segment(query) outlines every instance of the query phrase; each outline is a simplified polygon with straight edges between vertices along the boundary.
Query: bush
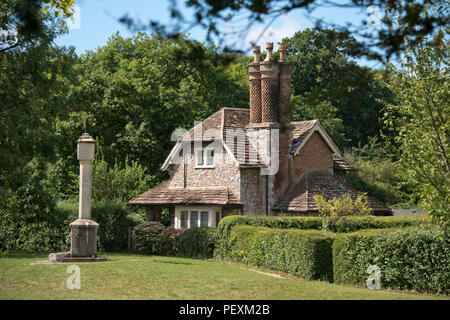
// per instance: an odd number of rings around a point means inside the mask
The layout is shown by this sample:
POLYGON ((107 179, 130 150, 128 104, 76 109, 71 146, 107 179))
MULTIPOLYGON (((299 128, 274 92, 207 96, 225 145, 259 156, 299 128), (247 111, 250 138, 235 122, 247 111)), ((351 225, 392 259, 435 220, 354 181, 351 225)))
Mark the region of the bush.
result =
MULTIPOLYGON (((125 202, 117 201, 92 201, 91 218, 99 224, 98 235, 98 249, 101 251, 122 251, 127 250, 128 244, 128 228, 137 224, 138 222, 138 218, 131 216, 125 202)), ((78 215, 78 201, 74 200, 65 200, 67 201, 62 201, 57 204, 57 209, 62 216, 70 217, 66 221, 65 225, 60 227, 69 234, 69 223, 77 219, 78 215)))
POLYGON ((216 230, 212 228, 208 227, 201 227, 197 228, 193 228, 185 230, 181 234, 180 236, 176 238, 175 249, 175 253, 176 255, 192 257, 212 257, 215 248, 216 238, 216 230))
POLYGON ((135 227, 133 231, 133 236, 135 243, 135 252, 141 254, 161 254, 164 241, 165 240, 163 234, 166 229, 161 223, 154 221, 145 222, 135 227))
POLYGON ((354 201, 348 193, 343 196, 338 198, 333 198, 328 200, 322 195, 315 195, 314 198, 316 202, 319 213, 323 218, 323 229, 330 230, 347 216, 367 216, 372 212, 367 202, 367 195, 358 195, 354 201))
MULTIPOLYGON (((224 217, 220 222, 217 231, 217 247, 215 251, 218 257, 222 256, 228 250, 227 245, 227 240, 233 227, 239 225, 245 225, 284 229, 301 229, 305 230, 309 229, 318 230, 322 230, 322 218, 318 217, 284 217, 252 216, 236 215, 224 217)), ((429 224, 431 220, 428 215, 418 215, 416 216, 395 216, 377 217, 373 216, 357 217, 347 217, 333 226, 329 231, 336 232, 352 232, 364 229, 375 229, 412 226, 416 225, 429 224)))
POLYGON ((186 229, 175 229, 171 227, 165 228, 160 222, 147 222, 136 227, 133 233, 136 245, 136 253, 164 255, 172 255, 203 258, 212 257, 215 246, 216 234, 216 229, 205 227, 186 229))
POLYGON ((263 227, 238 226, 232 229, 228 244, 229 250, 225 255, 225 259, 241 262, 249 265, 268 268, 281 271, 307 279, 319 279, 332 281, 333 272, 332 263, 332 252, 333 234, 331 233, 307 230, 290 230, 274 229, 263 227))
POLYGON ((441 293, 448 294, 450 289, 450 240, 436 238, 434 229, 405 228, 407 229, 369 230, 361 231, 354 233, 337 235, 333 245, 333 255, 334 277, 335 282, 340 283, 360 284, 365 285, 366 281, 369 276, 366 272, 369 265, 377 265, 381 271, 381 284, 383 288, 404 289, 412 289, 423 292, 441 293))
POLYGON ((223 218, 220 222, 217 229, 217 245, 215 251, 215 255, 220 258, 225 256, 229 250, 228 245, 228 241, 231 231, 234 226, 245 225, 274 228, 285 229, 291 228, 294 229, 314 229, 319 230, 322 226, 322 219, 318 217, 279 217, 257 216, 231 215, 223 218))

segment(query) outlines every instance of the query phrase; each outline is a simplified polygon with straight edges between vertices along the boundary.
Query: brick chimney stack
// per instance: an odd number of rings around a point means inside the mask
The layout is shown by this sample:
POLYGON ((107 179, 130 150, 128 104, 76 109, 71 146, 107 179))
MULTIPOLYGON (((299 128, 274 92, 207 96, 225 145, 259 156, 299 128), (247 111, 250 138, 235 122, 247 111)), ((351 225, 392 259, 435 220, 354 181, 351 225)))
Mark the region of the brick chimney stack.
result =
POLYGON ((273 123, 278 122, 278 83, 279 65, 272 61, 273 43, 266 43, 266 51, 267 55, 264 61, 260 63, 261 81, 261 108, 262 112, 261 123, 273 123))
POLYGON ((288 124, 291 120, 291 111, 289 107, 288 107, 291 101, 291 82, 293 71, 293 64, 286 61, 287 52, 286 50, 286 46, 282 44, 279 48, 280 57, 279 62, 280 73, 279 76, 279 95, 278 99, 279 113, 279 122, 283 124, 288 124))
POLYGON ((286 61, 287 52, 285 45, 280 45, 279 51, 280 55, 279 62, 274 62, 272 56, 274 47, 272 43, 266 43, 266 57, 264 61, 260 61, 260 47, 256 45, 253 49, 254 60, 249 64, 248 69, 250 93, 250 124, 269 123, 277 123, 288 124, 291 120, 291 112, 288 107, 291 101, 291 82, 293 70, 293 64, 286 61))
POLYGON ((261 84, 260 61, 260 46, 254 46, 253 51, 254 61, 249 64, 248 71, 249 76, 250 98, 250 123, 261 123, 261 84))

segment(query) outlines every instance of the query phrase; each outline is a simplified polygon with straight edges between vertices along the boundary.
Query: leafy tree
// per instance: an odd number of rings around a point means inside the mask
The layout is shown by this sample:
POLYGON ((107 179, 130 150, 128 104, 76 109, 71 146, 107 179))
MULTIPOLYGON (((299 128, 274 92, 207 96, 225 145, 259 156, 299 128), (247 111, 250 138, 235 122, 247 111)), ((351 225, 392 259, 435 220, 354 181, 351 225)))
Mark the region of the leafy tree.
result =
POLYGON ((139 34, 131 38, 124 38, 117 34, 110 38, 106 46, 90 52, 80 57, 74 69, 78 76, 71 85, 65 105, 66 116, 58 117, 55 134, 65 140, 60 143, 58 158, 62 159, 61 166, 62 179, 69 180, 70 172, 77 168, 75 148, 66 141, 75 141, 80 134, 82 119, 86 116, 90 135, 98 138, 104 154, 104 160, 112 167, 116 164, 124 166, 127 158, 132 162, 137 162, 148 170, 149 174, 155 176, 154 184, 167 176, 158 170, 174 143, 171 139, 172 132, 177 128, 191 128, 196 120, 202 120, 223 107, 246 107, 248 103, 248 95, 241 87, 242 79, 225 65, 222 64, 221 56, 215 47, 203 46, 197 47, 194 42, 185 39, 164 39, 155 35, 139 34), (194 55, 200 59, 190 59, 194 55))
POLYGON ((320 215, 323 216, 323 229, 327 230, 332 228, 339 222, 345 220, 345 217, 350 216, 366 216, 371 214, 371 210, 367 202, 367 195, 358 195, 354 201, 349 194, 345 194, 345 195, 339 198, 334 198, 327 200, 324 196, 319 194, 314 196, 317 206, 320 215))
POLYGON ((440 47, 418 46, 409 48, 405 53, 404 59, 399 67, 389 66, 392 73, 389 84, 396 96, 395 103, 389 104, 386 110, 385 122, 389 129, 396 133, 394 142, 398 147, 398 156, 402 164, 407 170, 411 180, 418 185, 417 192, 421 201, 421 205, 429 214, 438 219, 444 231, 448 234, 450 227, 450 136, 449 132, 450 124, 449 83, 449 54, 448 43, 440 47))
POLYGON ((262 23, 266 25, 260 36, 261 37, 269 26, 280 16, 296 10, 303 10, 305 14, 315 22, 317 29, 332 28, 338 31, 339 36, 347 36, 351 34, 360 38, 352 44, 352 51, 359 56, 363 55, 381 60, 388 59, 394 54, 399 55, 407 46, 404 40, 408 38, 411 45, 419 44, 427 37, 431 38, 430 44, 437 45, 444 39, 444 33, 448 34, 446 28, 449 18, 447 0, 348 0, 339 2, 326 0, 220 0, 184 0, 185 7, 190 8, 188 17, 181 12, 178 1, 170 1, 169 11, 174 21, 169 24, 162 24, 155 20, 145 23, 125 15, 118 20, 134 31, 150 30, 166 37, 177 37, 180 32, 188 32, 191 28, 200 27, 206 31, 206 40, 210 41, 216 38, 220 44, 229 43, 232 36, 233 42, 224 49, 236 50, 233 45, 237 39, 245 38, 255 24, 262 23), (370 5, 374 5, 381 11, 373 17, 363 17, 357 23, 347 22, 345 26, 332 24, 319 18, 315 18, 313 12, 320 7, 351 8, 367 9, 370 5), (375 32, 367 26, 374 22, 380 27, 375 32), (232 31, 226 31, 231 23, 234 27, 232 31), (399 23, 395 23, 391 17, 397 17, 399 23), (436 8, 431 15, 428 11, 436 8))
POLYGON ((294 63, 295 70, 292 81, 293 93, 296 97, 295 101, 297 106, 294 110, 293 120, 305 120, 318 118, 332 137, 340 147, 363 145, 367 143, 370 136, 377 135, 382 126, 379 120, 380 112, 384 105, 378 100, 382 98, 388 102, 392 94, 381 82, 374 71, 368 68, 359 66, 351 58, 351 48, 355 41, 352 37, 329 37, 336 32, 330 29, 321 32, 310 29, 298 32, 290 38, 282 39, 288 50, 288 59, 294 63))
MULTIPOLYGON (((49 32, 47 21, 59 16, 65 16, 67 17, 72 15, 71 9, 74 0, 3 0, 0 4, 0 55, 12 49, 24 49, 48 37, 49 32)), ((65 24, 60 19, 60 26, 65 24)))

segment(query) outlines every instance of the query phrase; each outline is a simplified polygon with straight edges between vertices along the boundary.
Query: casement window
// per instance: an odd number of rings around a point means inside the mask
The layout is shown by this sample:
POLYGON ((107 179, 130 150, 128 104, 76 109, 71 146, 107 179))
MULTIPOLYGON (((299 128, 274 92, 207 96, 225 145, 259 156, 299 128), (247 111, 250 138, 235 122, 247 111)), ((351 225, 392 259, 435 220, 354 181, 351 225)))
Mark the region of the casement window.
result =
POLYGON ((188 211, 181 211, 180 214, 180 226, 178 227, 183 228, 188 228, 188 211))
POLYGON ((214 168, 215 163, 214 160, 214 149, 201 149, 203 150, 198 150, 196 151, 195 160, 195 167, 198 168, 214 168))
POLYGON ((176 207, 175 214, 175 228, 192 228, 208 226, 211 227, 217 227, 217 224, 221 217, 220 212, 217 207, 187 207, 183 206, 181 207, 176 207))

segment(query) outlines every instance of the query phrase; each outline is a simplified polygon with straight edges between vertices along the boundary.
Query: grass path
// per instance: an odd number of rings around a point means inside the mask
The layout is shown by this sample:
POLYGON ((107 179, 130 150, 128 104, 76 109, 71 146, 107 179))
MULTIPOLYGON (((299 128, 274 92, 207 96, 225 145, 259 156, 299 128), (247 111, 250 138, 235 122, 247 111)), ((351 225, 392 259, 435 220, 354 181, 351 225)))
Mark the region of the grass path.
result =
POLYGON ((149 256, 142 256, 127 254, 104 254, 109 261, 94 263, 78 263, 81 270, 81 290, 70 290, 66 288, 66 281, 70 274, 66 273, 68 264, 48 264, 32 265, 33 262, 46 259, 46 255, 12 254, 0 253, 0 299, 253 299, 257 300, 268 299, 450 299, 444 296, 424 295, 398 291, 374 290, 337 285, 321 281, 310 281, 298 279, 282 274, 284 278, 279 278, 245 269, 241 265, 204 260, 173 257, 149 256))

